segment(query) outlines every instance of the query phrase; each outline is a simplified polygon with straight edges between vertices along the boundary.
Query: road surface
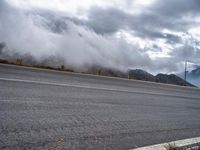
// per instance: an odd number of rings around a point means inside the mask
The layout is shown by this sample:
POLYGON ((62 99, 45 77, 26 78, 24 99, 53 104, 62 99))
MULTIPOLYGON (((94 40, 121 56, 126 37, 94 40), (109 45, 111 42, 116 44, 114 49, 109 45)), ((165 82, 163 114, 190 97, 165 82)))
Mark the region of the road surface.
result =
POLYGON ((0 149, 33 149, 38 150, 66 148, 68 150, 91 150, 126 150, 138 147, 200 136, 200 90, 198 89, 144 82, 94 76, 90 75, 84 75, 41 70, 7 65, 0 65, 0 149))

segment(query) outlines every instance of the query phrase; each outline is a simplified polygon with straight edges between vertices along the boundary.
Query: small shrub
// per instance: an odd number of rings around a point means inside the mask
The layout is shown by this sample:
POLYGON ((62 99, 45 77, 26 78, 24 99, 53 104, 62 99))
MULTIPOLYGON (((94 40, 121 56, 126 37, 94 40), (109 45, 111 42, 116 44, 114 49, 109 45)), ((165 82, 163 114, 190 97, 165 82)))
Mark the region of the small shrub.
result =
POLYGON ((97 71, 97 75, 101 75, 101 72, 103 71, 99 70, 97 71))
POLYGON ((22 65, 22 59, 16 59, 16 64, 18 65, 22 65))
POLYGON ((65 66, 63 65, 61 65, 61 70, 65 70, 65 66))

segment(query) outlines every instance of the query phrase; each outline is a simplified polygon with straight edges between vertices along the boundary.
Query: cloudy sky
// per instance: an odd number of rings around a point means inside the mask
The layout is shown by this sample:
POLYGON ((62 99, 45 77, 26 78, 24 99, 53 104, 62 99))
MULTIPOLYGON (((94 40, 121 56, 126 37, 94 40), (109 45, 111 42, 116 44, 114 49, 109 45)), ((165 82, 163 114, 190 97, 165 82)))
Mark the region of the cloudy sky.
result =
POLYGON ((147 70, 154 74, 159 72, 170 73, 182 72, 184 69, 184 61, 188 60, 195 64, 199 64, 200 60, 200 0, 94 0, 86 0, 82 1, 78 0, 0 0, 0 42, 6 43, 6 47, 0 50, 1 57, 30 56, 34 59, 34 62, 42 63, 47 62, 51 65, 56 65, 64 64, 78 69, 96 65, 123 70, 131 68, 138 68, 147 70))

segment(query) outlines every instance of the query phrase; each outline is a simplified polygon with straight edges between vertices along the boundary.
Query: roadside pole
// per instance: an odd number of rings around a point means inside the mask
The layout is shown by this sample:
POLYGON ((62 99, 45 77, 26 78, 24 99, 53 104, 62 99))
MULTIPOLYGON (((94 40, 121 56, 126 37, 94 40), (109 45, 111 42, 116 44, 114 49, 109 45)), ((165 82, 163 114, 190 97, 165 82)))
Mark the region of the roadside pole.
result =
POLYGON ((186 83, 187 81, 187 61, 185 61, 185 79, 184 77, 186 83))

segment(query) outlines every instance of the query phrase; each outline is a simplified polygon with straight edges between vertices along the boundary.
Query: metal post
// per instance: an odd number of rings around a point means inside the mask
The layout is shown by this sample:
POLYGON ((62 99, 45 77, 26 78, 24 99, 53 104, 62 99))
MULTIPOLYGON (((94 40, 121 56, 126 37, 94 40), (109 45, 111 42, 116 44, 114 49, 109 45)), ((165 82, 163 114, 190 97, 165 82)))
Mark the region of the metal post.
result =
POLYGON ((187 81, 187 61, 185 61, 185 81, 187 81))

